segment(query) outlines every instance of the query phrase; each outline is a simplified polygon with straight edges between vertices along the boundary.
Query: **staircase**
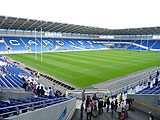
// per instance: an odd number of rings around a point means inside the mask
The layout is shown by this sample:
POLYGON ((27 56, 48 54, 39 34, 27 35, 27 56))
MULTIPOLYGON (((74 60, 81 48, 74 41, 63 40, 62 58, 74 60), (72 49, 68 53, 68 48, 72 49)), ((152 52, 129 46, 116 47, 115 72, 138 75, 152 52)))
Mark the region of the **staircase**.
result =
POLYGON ((63 50, 65 49, 59 45, 54 41, 50 39, 53 43, 53 44, 59 48, 61 48, 63 50))
POLYGON ((36 39, 43 47, 44 48, 49 51, 47 47, 42 44, 38 39, 36 39))
POLYGON ((151 50, 152 48, 158 41, 158 40, 150 47, 151 50))
POLYGON ((74 40, 73 41, 82 47, 85 48, 84 46, 74 40))
POLYGON ((135 41, 134 41, 126 47, 126 49, 132 45, 133 43, 137 41, 136 39, 135 41))
POLYGON ((117 47, 118 48, 119 48, 121 43, 121 39, 117 47))
POLYGON ((135 49, 139 47, 141 46, 139 45, 142 45, 145 41, 145 39, 142 43, 141 41, 141 44, 140 44, 133 49, 135 49))
POLYGON ((26 47, 28 49, 32 52, 31 48, 28 46, 27 45, 22 39, 21 37, 20 39, 22 42, 26 47))
POLYGON ((2 36, 2 39, 4 42, 6 46, 5 48, 10 51, 11 51, 12 48, 9 46, 7 44, 4 38, 2 36))

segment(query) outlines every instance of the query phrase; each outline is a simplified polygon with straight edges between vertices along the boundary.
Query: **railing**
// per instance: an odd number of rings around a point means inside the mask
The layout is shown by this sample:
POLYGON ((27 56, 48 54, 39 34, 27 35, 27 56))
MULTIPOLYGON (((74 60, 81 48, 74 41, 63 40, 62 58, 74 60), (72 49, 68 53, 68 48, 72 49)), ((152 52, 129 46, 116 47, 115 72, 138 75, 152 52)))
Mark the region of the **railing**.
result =
POLYGON ((5 88, 1 88, 0 91, 0 99, 7 100, 10 98, 8 97, 19 98, 27 98, 28 97, 33 98, 34 96, 33 92, 27 92, 22 89, 13 89, 9 88, 11 89, 5 88))
POLYGON ((0 54, 14 54, 17 53, 15 54, 26 53, 32 53, 28 50, 15 50, 13 51, 0 51, 0 54))
MULTIPOLYGON (((89 95, 90 96, 96 94, 97 97, 101 98, 105 96, 105 95, 110 96, 111 96, 111 92, 110 94, 109 90, 105 89, 86 89, 85 91, 85 95, 88 96, 89 95)), ((82 91, 84 90, 70 90, 65 93, 69 96, 75 96, 79 99, 83 98, 82 97, 82 91)))
MULTIPOLYGON (((2 108, 0 108, 0 111, 7 109, 11 109, 14 111, 10 111, 3 113, 0 114, 0 119, 3 118, 4 115, 8 115, 8 117, 15 115, 17 115, 30 111, 34 111, 36 109, 44 108, 48 106, 54 105, 58 105, 64 103, 68 101, 71 101, 72 99, 76 99, 76 98, 72 96, 73 97, 70 97, 66 99, 62 97, 61 98, 57 98, 45 100, 42 100, 35 102, 23 104, 11 106, 2 108)), ((17 103, 19 103, 18 101, 17 103)), ((16 101, 15 102, 16 104, 16 101)))
MULTIPOLYGON (((125 90, 127 90, 135 86, 139 85, 140 83, 147 82, 148 81, 148 76, 147 77, 140 80, 137 80, 137 81, 133 82, 132 83, 112 92, 111 92, 111 95, 118 94, 125 91, 125 90)), ((153 76, 152 76, 154 78, 156 76, 156 73, 155 73, 156 70, 159 70, 160 68, 155 68, 153 70, 154 73, 153 73, 153 76)), ((144 71, 145 72, 145 71, 144 71)), ((147 71, 146 71, 147 72, 147 71)), ((148 74, 149 75, 149 74, 148 74)))
MULTIPOLYGON (((85 89, 85 93, 86 95, 90 95, 90 96, 96 93, 97 96, 103 98, 105 94, 106 95, 110 97, 114 95, 116 95, 120 93, 122 93, 127 90, 131 89, 131 88, 136 86, 144 82, 144 81, 146 82, 148 81, 149 71, 150 70, 154 71, 153 72, 152 78, 153 77, 157 76, 156 75, 155 71, 158 70, 160 70, 160 67, 153 67, 151 68, 150 68, 139 73, 138 74, 138 75, 143 77, 144 78, 139 79, 141 78, 137 77, 137 74, 133 74, 132 76, 126 77, 127 78, 117 80, 117 82, 115 79, 115 82, 106 83, 107 86, 105 87, 109 89, 85 89), (112 91, 110 91, 108 86, 116 86, 114 85, 119 85, 120 88, 116 90, 112 91), (127 82, 127 85, 125 85, 122 83, 126 81, 131 83, 128 84, 127 82), (121 83, 124 86, 122 87, 121 88, 121 83), (145 77, 142 76, 142 75, 147 76, 145 77), (131 79, 135 79, 135 81, 134 81, 131 79)), ((68 93, 66 94, 70 95, 74 95, 81 99, 82 95, 82 90, 75 90, 73 91, 67 91, 68 93)), ((113 89, 115 89, 114 87, 113 89)))
POLYGON ((160 109, 156 108, 152 106, 141 102, 137 100, 132 101, 136 103, 144 106, 157 111, 160 112, 160 109))

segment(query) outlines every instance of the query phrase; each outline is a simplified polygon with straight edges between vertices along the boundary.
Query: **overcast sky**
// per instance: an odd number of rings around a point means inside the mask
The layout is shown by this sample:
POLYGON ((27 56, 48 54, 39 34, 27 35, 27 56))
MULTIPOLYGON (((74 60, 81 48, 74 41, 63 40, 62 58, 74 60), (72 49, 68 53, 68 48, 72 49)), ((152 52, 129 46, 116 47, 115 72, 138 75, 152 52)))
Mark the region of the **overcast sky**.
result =
POLYGON ((160 0, 0 0, 0 15, 25 18, 35 19, 42 20, 57 22, 67 23, 81 25, 106 28, 113 29, 129 28, 144 27, 151 27, 160 26, 160 0))

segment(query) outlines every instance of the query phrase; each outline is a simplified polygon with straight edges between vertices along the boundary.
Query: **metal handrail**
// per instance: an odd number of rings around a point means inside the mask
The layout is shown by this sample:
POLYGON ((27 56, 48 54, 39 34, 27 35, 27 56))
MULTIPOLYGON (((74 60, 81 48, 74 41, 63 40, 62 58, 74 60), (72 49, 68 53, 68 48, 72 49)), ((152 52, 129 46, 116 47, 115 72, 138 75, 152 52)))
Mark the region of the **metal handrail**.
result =
POLYGON ((57 106, 57 104, 61 104, 62 102, 65 103, 67 101, 71 101, 71 100, 76 98, 74 97, 70 97, 66 99, 68 100, 62 101, 67 97, 62 97, 60 98, 49 99, 48 97, 48 100, 42 100, 35 102, 34 102, 23 104, 11 106, 0 108, 0 110, 2 110, 16 108, 16 111, 14 111, 14 110, 9 112, 3 113, 0 114, 0 119, 2 115, 10 114, 14 114, 12 113, 17 112, 17 116, 18 115, 20 114, 22 110, 26 110, 33 111, 37 108, 40 107, 45 108, 43 107, 47 107, 47 105, 54 105, 54 102, 57 106), (19 109, 19 107, 23 107, 24 106, 28 108, 19 109), (35 104, 41 104, 39 105, 33 105, 35 104), (61 99, 63 100, 60 100, 61 99))

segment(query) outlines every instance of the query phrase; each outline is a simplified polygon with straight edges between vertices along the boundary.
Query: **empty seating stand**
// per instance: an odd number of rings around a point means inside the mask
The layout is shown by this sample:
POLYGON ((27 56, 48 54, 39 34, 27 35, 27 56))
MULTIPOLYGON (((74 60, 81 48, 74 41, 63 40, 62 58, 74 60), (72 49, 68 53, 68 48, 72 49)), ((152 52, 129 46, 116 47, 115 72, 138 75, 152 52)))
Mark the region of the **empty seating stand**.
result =
POLYGON ((11 102, 0 101, 0 119, 2 118, 6 118, 13 115, 17 115, 20 114, 25 113, 31 110, 34 110, 42 108, 53 105, 61 103, 72 99, 76 97, 74 97, 72 96, 67 98, 65 97, 54 97, 56 96, 51 97, 46 96, 44 97, 27 98, 9 98, 9 101, 11 102))
POLYGON ((153 86, 152 87, 148 86, 141 90, 135 93, 138 94, 160 94, 160 81, 158 81, 158 86, 156 87, 153 83, 153 86))
MULTIPOLYGON (((130 40, 99 40, 81 39, 70 39, 62 38, 64 39, 56 38, 42 38, 42 51, 46 51, 44 52, 51 51, 56 51, 69 50, 73 50, 92 49, 96 49, 107 48, 103 43, 111 45, 112 43, 113 47, 111 46, 108 48, 118 48, 122 49, 122 48, 130 50, 145 50, 156 51, 160 51, 160 47, 159 45, 160 41, 156 40, 148 40, 150 41, 144 40, 134 40, 136 41, 130 40)), ((22 38, 16 37, 4 37, 4 39, 8 46, 12 47, 11 51, 25 51, 30 49, 30 52, 35 52, 35 51, 39 52, 41 51, 41 47, 40 38, 37 38, 35 42, 35 38, 31 38, 23 37, 22 38), (35 46, 36 44, 36 48, 35 50, 35 46)), ((4 47, 6 47, 4 43, 1 43, 1 47, 0 50, 3 51, 9 51, 4 47)), ((3 38, 1 37, 0 37, 1 40, 3 38)))

